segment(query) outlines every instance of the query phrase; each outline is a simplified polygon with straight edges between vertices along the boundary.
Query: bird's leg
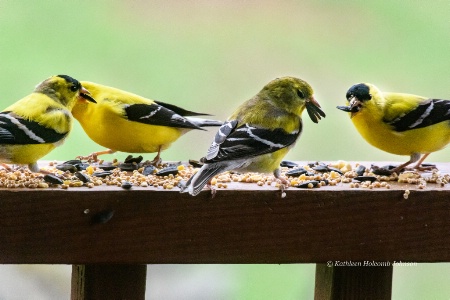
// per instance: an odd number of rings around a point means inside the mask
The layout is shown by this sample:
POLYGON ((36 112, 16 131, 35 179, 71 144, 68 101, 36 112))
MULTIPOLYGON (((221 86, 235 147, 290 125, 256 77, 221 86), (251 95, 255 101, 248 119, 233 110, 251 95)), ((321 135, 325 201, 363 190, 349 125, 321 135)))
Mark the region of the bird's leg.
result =
POLYGON ((421 171, 429 171, 436 168, 436 165, 432 165, 422 166, 421 165, 423 162, 427 157, 430 153, 427 153, 422 156, 422 157, 417 163, 414 167, 414 169, 421 171))
POLYGON ((216 190, 212 185, 211 183, 212 179, 211 179, 207 182, 206 187, 209 188, 211 191, 211 199, 213 199, 214 198, 216 194, 216 190))
POLYGON ((117 152, 111 149, 107 149, 102 151, 94 152, 87 156, 78 156, 75 158, 82 160, 92 161, 97 162, 98 160, 98 156, 106 154, 112 154, 117 152))
POLYGON ((53 174, 53 173, 44 169, 40 168, 38 164, 36 163, 29 163, 28 166, 29 170, 34 173, 49 174, 53 174))
POLYGON ((280 190, 282 194, 283 195, 285 191, 289 186, 289 182, 285 179, 281 177, 281 172, 279 168, 277 168, 273 173, 276 179, 280 180, 280 190))
POLYGON ((10 172, 13 171, 13 167, 12 169, 9 165, 2 163, 0 164, 6 171, 10 172))
POLYGON ((151 164, 155 166, 156 166, 162 162, 162 160, 160 156, 161 150, 161 146, 159 146, 157 154, 155 157, 150 163, 151 164))
POLYGON ((412 153, 410 157, 410 160, 403 164, 402 164, 391 170, 391 174, 395 173, 400 174, 400 173, 404 168, 412 163, 413 163, 419 160, 420 158, 420 153, 412 153))

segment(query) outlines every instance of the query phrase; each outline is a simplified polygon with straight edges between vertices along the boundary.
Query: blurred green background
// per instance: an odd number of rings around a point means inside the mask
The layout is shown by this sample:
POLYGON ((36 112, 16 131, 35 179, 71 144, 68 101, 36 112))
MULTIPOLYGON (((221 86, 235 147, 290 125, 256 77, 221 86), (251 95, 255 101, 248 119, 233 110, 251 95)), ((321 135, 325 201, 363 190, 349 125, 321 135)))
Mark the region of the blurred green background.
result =
MULTIPOLYGON (((219 119, 225 119, 238 104, 254 95, 269 81, 279 76, 292 75, 308 80, 328 117, 316 125, 305 116, 303 136, 286 159, 301 160, 404 161, 408 158, 384 153, 368 145, 354 129, 347 115, 334 108, 345 103, 345 93, 351 85, 361 82, 374 82, 381 90, 404 92, 445 99, 450 99, 450 4, 449 0, 413 1, 398 0, 384 1, 321 0, 289 1, 176 1, 110 0, 50 1, 0 0, 0 109, 5 107, 31 92, 36 84, 52 75, 63 74, 116 87, 151 98, 178 105, 191 110, 210 113, 219 119)), ((153 266, 149 268, 149 293, 159 287, 188 286, 194 277, 207 282, 197 282, 199 292, 191 299, 312 299, 314 265, 218 266, 200 266, 153 266)), ((450 285, 446 284, 450 274, 450 265, 421 264, 417 267, 395 268, 393 299, 449 299, 450 285)), ((207 132, 190 132, 162 154, 163 160, 185 160, 203 156, 214 134, 214 130, 207 132)), ((77 122, 68 140, 44 159, 66 160, 102 149, 87 138, 77 122)), ((18 289, 22 281, 15 281, 9 285, 0 284, 0 299, 18 299, 4 291, 18 289)), ((430 155, 428 162, 448 161, 449 149, 430 155)), ((42 276, 42 270, 32 266, 22 266, 17 272, 42 276)), ((173 289, 165 294, 162 289, 157 299, 172 299, 173 289)), ((67 268, 57 276, 69 276, 71 270, 67 268)), ((117 153, 109 157, 124 158, 127 154, 117 153)), ((181 289, 178 295, 191 295, 181 289)), ((60 299, 58 295, 41 299, 60 299)), ((145 157, 151 159, 154 153, 145 157)))

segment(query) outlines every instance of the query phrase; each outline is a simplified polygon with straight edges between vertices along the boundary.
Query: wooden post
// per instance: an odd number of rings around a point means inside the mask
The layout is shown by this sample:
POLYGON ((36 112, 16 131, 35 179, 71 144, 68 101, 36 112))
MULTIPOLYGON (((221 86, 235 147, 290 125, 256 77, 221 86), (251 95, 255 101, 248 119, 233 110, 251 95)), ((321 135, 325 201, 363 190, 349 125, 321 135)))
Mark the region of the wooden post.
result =
POLYGON ((89 265, 72 265, 72 271, 71 294, 71 300, 85 300, 110 299, 145 300, 146 274, 146 265, 111 265, 91 264, 89 265))
POLYGON ((315 300, 330 300, 345 299, 386 300, 391 299, 393 266, 334 266, 330 263, 326 264, 316 264, 315 289, 315 300))

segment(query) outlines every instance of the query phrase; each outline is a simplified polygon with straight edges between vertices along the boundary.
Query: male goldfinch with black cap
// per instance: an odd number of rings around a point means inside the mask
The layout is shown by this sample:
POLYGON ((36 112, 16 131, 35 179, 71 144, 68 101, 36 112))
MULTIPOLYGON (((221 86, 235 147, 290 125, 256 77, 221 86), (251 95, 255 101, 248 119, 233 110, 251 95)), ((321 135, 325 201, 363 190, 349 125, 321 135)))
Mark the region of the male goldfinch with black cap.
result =
POLYGON ((410 156, 409 160, 395 168, 391 171, 398 173, 412 163, 417 162, 414 168, 420 170, 426 170, 431 168, 421 166, 422 162, 427 158, 429 154, 445 147, 450 141, 450 100, 434 99, 410 94, 381 92, 374 84, 361 83, 352 86, 347 92, 346 97, 348 102, 348 106, 337 106, 338 109, 348 112, 354 125, 363 138, 372 145, 382 150, 393 154, 410 156))

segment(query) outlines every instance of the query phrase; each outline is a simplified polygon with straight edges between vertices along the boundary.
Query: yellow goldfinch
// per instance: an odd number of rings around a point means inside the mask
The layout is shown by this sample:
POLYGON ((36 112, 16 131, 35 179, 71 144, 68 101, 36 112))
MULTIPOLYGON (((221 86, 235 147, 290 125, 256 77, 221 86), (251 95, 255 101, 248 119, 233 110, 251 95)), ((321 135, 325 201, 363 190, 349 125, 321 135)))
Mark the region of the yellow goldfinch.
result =
POLYGON ((398 173, 409 164, 418 161, 414 168, 422 170, 428 169, 420 166, 428 155, 445 147, 450 141, 450 100, 432 99, 410 94, 382 92, 372 84, 364 83, 353 85, 347 92, 346 97, 349 102, 348 106, 337 106, 338 109, 348 112, 354 125, 364 139, 372 145, 382 150, 393 154, 410 156, 410 160, 391 170, 398 173))
POLYGON ((74 117, 78 120, 89 137, 98 144, 109 149, 105 151, 96 152, 87 157, 96 160, 98 155, 112 153, 118 151, 130 153, 149 153, 158 152, 152 163, 157 164, 160 160, 160 152, 167 148, 183 134, 193 129, 204 130, 200 127, 211 126, 221 126, 223 122, 192 117, 206 114, 192 112, 170 104, 152 100, 118 89, 90 82, 82 81, 82 85, 88 89, 97 102, 94 106, 88 103, 77 103, 72 110, 74 117))
POLYGON ((194 196, 200 193, 203 187, 216 175, 225 171, 234 170, 253 172, 273 173, 275 177, 279 179, 285 184, 285 180, 281 179, 279 166, 282 159, 293 146, 300 135, 302 130, 302 122, 301 115, 305 107, 311 119, 315 123, 325 115, 320 106, 313 96, 313 90, 308 83, 300 79, 292 77, 282 77, 269 82, 257 95, 240 105, 237 109, 220 128, 206 155, 201 161, 205 163, 200 170, 189 179, 185 186, 181 188, 181 192, 188 192, 194 196))
POLYGON ((29 95, 18 101, 0 112, 0 161, 3 166, 7 168, 4 164, 28 164, 31 171, 36 172, 40 171, 37 161, 63 142, 71 130, 72 122, 71 110, 76 101, 83 102, 89 101, 96 102, 88 94, 90 93, 76 80, 66 75, 60 75, 56 76, 52 76, 36 86, 35 90, 29 95))

